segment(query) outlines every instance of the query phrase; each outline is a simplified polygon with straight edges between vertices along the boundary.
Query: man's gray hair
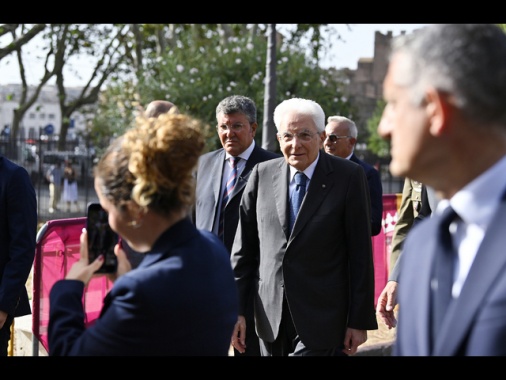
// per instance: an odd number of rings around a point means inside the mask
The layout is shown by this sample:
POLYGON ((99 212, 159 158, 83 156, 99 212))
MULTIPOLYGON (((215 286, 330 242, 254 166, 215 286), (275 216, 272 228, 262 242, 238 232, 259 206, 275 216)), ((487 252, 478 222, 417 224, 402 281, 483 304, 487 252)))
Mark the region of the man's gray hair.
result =
POLYGON ((350 119, 343 116, 336 115, 334 116, 329 116, 326 123, 335 122, 339 124, 344 124, 347 126, 348 130, 348 135, 356 139, 358 136, 358 130, 356 125, 355 122, 350 119))
POLYGON ((250 123, 257 123, 257 111, 255 103, 253 100, 245 96, 237 95, 233 95, 228 97, 221 100, 216 109, 216 119, 221 112, 226 115, 231 114, 238 112, 243 113, 247 118, 250 123))
POLYGON ((294 110, 299 114, 311 116, 316 126, 319 133, 323 132, 325 129, 325 116, 324 112, 322 108, 319 104, 312 100, 299 98, 293 98, 282 101, 275 109, 273 118, 275 125, 278 131, 279 131, 281 121, 283 116, 288 112, 294 110))
POLYGON ((423 103, 425 92, 428 86, 432 86, 441 92, 446 93, 451 97, 454 105, 464 111, 468 117, 475 122, 506 125, 506 34, 495 24, 435 24, 416 30, 410 34, 398 36, 392 40, 391 56, 398 53, 405 55, 408 63, 399 70, 394 80, 397 85, 410 87, 410 96, 413 103, 418 105, 423 103))

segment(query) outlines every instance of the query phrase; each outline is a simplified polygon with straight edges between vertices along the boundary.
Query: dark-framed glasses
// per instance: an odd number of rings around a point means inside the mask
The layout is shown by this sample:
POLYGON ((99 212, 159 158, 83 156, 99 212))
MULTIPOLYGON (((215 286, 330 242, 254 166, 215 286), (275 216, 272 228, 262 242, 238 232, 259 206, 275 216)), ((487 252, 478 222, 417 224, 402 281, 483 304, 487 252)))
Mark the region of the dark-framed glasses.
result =
POLYGON ((227 132, 228 131, 232 131, 238 133, 242 131, 245 126, 244 124, 240 123, 235 123, 229 126, 225 124, 219 125, 216 127, 218 131, 218 132, 223 134, 227 132))
POLYGON ((351 138, 353 136, 339 136, 334 134, 331 134, 327 135, 327 137, 332 143, 336 143, 339 139, 351 138))
POLYGON ((277 135, 285 142, 290 142, 292 141, 294 137, 296 137, 300 140, 306 142, 310 141, 312 138, 316 133, 312 133, 307 131, 302 131, 304 132, 296 133, 285 132, 277 135))

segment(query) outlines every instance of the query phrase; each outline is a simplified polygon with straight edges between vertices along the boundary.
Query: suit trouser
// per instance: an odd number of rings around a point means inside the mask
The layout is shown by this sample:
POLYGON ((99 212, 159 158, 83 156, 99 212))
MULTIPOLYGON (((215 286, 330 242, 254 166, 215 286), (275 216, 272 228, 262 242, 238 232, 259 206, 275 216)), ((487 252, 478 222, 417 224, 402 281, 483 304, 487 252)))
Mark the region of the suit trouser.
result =
POLYGON ((337 347, 326 349, 314 350, 307 348, 301 340, 295 328, 285 296, 283 302, 282 316, 279 329, 279 333, 274 342, 267 342, 261 339, 260 340, 260 348, 262 356, 347 356, 337 347))

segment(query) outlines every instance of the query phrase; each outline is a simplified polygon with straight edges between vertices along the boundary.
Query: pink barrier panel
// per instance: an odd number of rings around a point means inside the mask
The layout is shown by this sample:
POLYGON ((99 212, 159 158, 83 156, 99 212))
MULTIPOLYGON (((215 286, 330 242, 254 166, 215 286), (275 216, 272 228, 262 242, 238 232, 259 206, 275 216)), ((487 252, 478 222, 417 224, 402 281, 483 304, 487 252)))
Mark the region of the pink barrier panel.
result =
MULTIPOLYGON (((49 293, 54 283, 59 279, 63 279, 73 263, 79 259, 80 251, 80 245, 79 241, 81 232, 86 223, 86 217, 54 220, 46 222, 39 232, 37 238, 36 252, 34 264, 33 281, 32 314, 32 326, 33 334, 48 352, 47 331, 49 319, 49 293)), ((383 229, 377 236, 372 237, 375 281, 375 304, 388 279, 392 233, 397 220, 397 194, 385 194, 383 198, 383 229)), ((83 301, 86 313, 86 325, 90 325, 98 318, 102 305, 103 299, 113 284, 104 276, 92 278, 85 290, 83 301)))
MULTIPOLYGON (((80 217, 47 221, 41 228, 37 236, 37 241, 33 275, 32 318, 32 326, 33 334, 48 352, 47 330, 49 319, 49 293, 54 283, 59 279, 63 279, 73 263, 79 259, 80 253, 80 234, 86 223, 86 217, 80 217)), ((102 306, 103 299, 113 284, 105 276, 93 277, 85 290, 83 301, 85 308, 87 326, 91 325, 98 317, 102 306)))
POLYGON ((375 284, 375 296, 374 303, 376 307, 377 300, 388 279, 389 271, 389 265, 391 249, 391 243, 394 227, 397 221, 397 194, 385 194, 383 197, 383 212, 382 223, 383 227, 381 232, 377 235, 372 237, 372 243, 374 264, 375 284))

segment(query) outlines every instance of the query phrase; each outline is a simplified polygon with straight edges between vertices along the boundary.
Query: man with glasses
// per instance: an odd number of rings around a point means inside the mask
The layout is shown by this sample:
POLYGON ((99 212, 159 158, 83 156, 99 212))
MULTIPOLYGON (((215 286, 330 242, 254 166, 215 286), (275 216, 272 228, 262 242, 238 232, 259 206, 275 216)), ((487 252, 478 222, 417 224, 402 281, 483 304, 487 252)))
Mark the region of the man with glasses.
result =
POLYGON ((354 150, 357 141, 358 131, 355 123, 351 120, 342 116, 328 116, 326 128, 325 126, 326 137, 324 141, 324 149, 326 153, 348 159, 362 166, 366 175, 369 187, 371 206, 371 236, 377 235, 381 232, 382 224, 383 202, 383 195, 382 184, 379 172, 371 165, 361 160, 355 155, 354 150))
POLYGON ((284 157, 257 164, 253 169, 243 194, 239 210, 239 223, 232 250, 231 260, 239 293, 239 318, 232 335, 232 343, 236 349, 243 350, 242 333, 256 328, 260 341, 262 356, 320 356, 353 355, 367 339, 367 330, 378 329, 374 307, 374 273, 370 232, 370 202, 365 173, 359 165, 324 153, 321 149, 325 134, 325 114, 320 104, 308 99, 293 98, 279 103, 274 112, 274 120, 277 130, 277 137, 284 157), (244 307, 252 288, 255 293, 255 326, 244 320, 244 307), (299 208, 296 200, 301 198, 302 202, 299 208))
MULTIPOLYGON (((256 144, 254 139, 258 125, 257 120, 257 111, 255 103, 252 99, 239 95, 232 95, 222 100, 216 108, 217 132, 223 148, 205 154, 200 157, 197 174, 196 197, 196 202, 193 219, 197 228, 212 231, 223 239, 224 243, 230 253, 238 223, 239 215, 238 210, 241 197, 253 167, 259 162, 279 157, 279 154, 265 150, 256 144), (236 162, 233 168, 232 162, 236 162)), ((258 340, 254 328, 248 330, 246 337, 246 348, 244 352, 234 351, 234 355, 259 356, 260 352, 258 340)), ((254 327, 253 314, 253 291, 251 291, 245 314, 250 325, 254 327)))

